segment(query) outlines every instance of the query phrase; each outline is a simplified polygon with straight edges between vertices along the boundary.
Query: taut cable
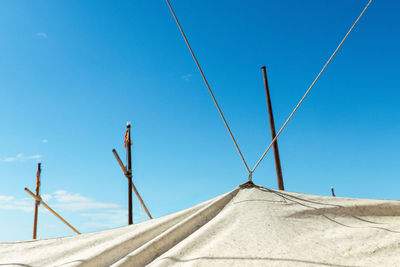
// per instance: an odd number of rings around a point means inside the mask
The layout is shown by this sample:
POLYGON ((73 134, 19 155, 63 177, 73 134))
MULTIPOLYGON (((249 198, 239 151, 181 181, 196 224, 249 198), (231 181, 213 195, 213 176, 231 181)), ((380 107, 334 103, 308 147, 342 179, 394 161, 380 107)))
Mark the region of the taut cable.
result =
POLYGON ((372 1, 373 0, 370 0, 361 13, 350 29, 340 43, 334 52, 326 63, 313 82, 302 98, 281 128, 275 137, 262 155, 258 162, 255 165, 251 172, 252 174, 264 158, 267 153, 271 147, 283 130, 292 117, 304 100, 308 94, 322 74, 340 48, 351 32, 363 15, 368 8, 372 1))
POLYGON ((215 104, 224 123, 231 137, 240 156, 246 168, 250 175, 252 173, 249 168, 239 147, 234 137, 222 112, 212 91, 204 74, 191 47, 181 26, 173 10, 173 9, 168 0, 166 0, 167 3, 178 26, 183 37, 186 43, 195 62, 207 87, 215 104))

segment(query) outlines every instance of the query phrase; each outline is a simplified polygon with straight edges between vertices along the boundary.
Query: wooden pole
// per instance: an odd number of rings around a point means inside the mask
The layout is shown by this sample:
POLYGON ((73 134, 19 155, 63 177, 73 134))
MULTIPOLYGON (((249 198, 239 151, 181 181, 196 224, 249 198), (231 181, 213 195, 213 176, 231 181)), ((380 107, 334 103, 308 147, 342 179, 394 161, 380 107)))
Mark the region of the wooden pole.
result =
MULTIPOLYGON (((132 188, 136 194, 146 212, 150 219, 152 219, 152 217, 150 213, 140 195, 133 182, 132 183, 132 188)), ((128 173, 120 158, 117 153, 115 149, 112 150, 112 151, 116 159, 120 166, 126 177, 127 179, 128 177, 128 173)))
POLYGON ((138 198, 146 212, 150 219, 152 219, 152 217, 146 206, 135 186, 132 181, 132 188, 135 192, 138 198))
MULTIPOLYGON (((262 69, 264 81, 268 109, 270 125, 271 130, 272 140, 275 138, 276 134, 274 121, 272 107, 268 84, 266 71, 266 67, 264 66, 260 69, 262 69)), ((275 164, 277 176, 278 186, 280 190, 284 190, 284 186, 281 167, 277 140, 274 141, 273 148, 274 152, 275 164)))
POLYGON ((39 197, 34 194, 27 188, 25 188, 25 192, 26 191, 37 201, 38 201, 45 207, 54 215, 58 218, 75 232, 75 233, 80 234, 77 230, 66 221, 58 214, 52 209, 39 197))
POLYGON ((125 176, 129 176, 128 175, 127 171, 120 158, 115 149, 112 150, 112 151, 116 159, 125 175, 125 176))
MULTIPOLYGON (((33 239, 36 239, 37 237, 37 228, 38 214, 38 210, 40 202, 41 201, 36 200, 35 203, 34 221, 33 230, 33 239)), ((40 197, 40 181, 41 167, 41 163, 38 163, 38 167, 36 177, 36 195, 39 199, 40 197)))
POLYGON ((127 129, 128 139, 126 144, 127 158, 127 171, 128 177, 127 175, 128 180, 129 204, 128 224, 133 224, 133 211, 132 192, 132 184, 133 186, 132 179, 132 168, 131 149, 131 136, 130 132, 131 126, 129 122, 127 124, 127 129))

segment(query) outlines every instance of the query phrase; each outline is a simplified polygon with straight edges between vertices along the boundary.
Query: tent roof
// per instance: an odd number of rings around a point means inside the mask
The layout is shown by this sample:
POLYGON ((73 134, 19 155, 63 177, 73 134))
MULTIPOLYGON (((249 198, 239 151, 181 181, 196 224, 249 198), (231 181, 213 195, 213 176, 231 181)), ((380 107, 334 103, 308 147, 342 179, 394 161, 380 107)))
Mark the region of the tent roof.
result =
POLYGON ((225 266, 358 266, 397 265, 400 248, 400 202, 392 201, 325 197, 272 190, 261 187, 249 188, 238 188, 221 196, 185 210, 138 224, 99 232, 70 237, 32 241, 0 243, 0 265, 21 266, 142 266, 148 264, 152 266, 189 265, 208 266, 212 265, 225 266))

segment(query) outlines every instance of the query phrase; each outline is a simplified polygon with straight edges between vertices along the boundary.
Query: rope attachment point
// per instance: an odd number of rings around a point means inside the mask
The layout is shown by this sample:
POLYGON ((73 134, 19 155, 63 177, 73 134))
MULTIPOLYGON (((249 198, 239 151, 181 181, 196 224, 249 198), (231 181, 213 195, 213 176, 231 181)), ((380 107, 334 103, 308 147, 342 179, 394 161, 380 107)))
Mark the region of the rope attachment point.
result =
POLYGON ((252 177, 253 171, 249 171, 248 181, 252 182, 252 177))

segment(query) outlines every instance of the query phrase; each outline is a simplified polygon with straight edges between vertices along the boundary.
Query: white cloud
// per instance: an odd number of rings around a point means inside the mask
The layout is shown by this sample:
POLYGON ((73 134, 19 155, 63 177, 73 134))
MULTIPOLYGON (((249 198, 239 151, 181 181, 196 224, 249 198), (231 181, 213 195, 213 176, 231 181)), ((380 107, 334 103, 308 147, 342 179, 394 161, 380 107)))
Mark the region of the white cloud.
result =
MULTIPOLYGON (((53 208, 57 210, 64 211, 78 211, 105 210, 109 209, 111 213, 118 213, 120 209, 119 205, 111 203, 98 202, 86 197, 82 196, 77 193, 70 193, 64 190, 59 190, 51 194, 45 194, 41 195, 42 199, 53 208)), ((0 195, 0 209, 15 210, 19 210, 30 211, 32 208, 34 202, 33 198, 26 197, 21 199, 18 199, 12 196, 0 195)))
POLYGON ((115 224, 109 223, 93 222, 87 222, 83 224, 82 228, 85 229, 99 229, 115 227, 115 224))
POLYGON ((0 209, 3 210, 18 210, 27 212, 32 211, 33 211, 33 204, 35 202, 27 198, 17 199, 16 198, 12 196, 8 196, 0 195, 0 209))
POLYGON ((41 158, 43 156, 36 154, 37 155, 26 156, 22 153, 20 153, 13 157, 10 157, 0 158, 0 161, 7 162, 7 163, 12 162, 22 162, 30 160, 37 160, 41 158))
POLYGON ((27 160, 40 159, 41 157, 41 155, 37 155, 39 154, 36 155, 28 156, 23 159, 27 160))
POLYGON ((48 143, 48 140, 47 139, 43 139, 39 142, 44 143, 48 143))
POLYGON ((65 210, 74 211, 80 211, 98 209, 108 209, 119 208, 119 205, 111 203, 98 202, 86 197, 82 196, 78 193, 70 193, 64 190, 59 190, 54 192, 52 196, 55 202, 54 207, 58 207, 65 210))
POLYGON ((47 38, 47 34, 44 32, 38 32, 37 31, 36 36, 43 38, 47 38))
POLYGON ((7 202, 9 202, 13 200, 15 198, 12 196, 8 196, 0 195, 0 203, 7 202))
MULTIPOLYGON (((72 212, 84 219, 84 223, 80 225, 76 225, 77 228, 86 231, 94 231, 122 226, 126 225, 128 217, 128 211, 117 204, 111 203, 100 202, 84 196, 78 193, 74 193, 63 190, 58 190, 50 194, 42 194, 41 196, 44 201, 59 214, 62 215, 66 212, 72 212)), ((35 200, 32 197, 28 196, 21 198, 17 198, 13 196, 0 195, 0 210, 11 210, 27 212, 33 212, 35 200)), ((147 216, 138 201, 134 201, 134 220, 136 223, 146 220, 147 216)), ((46 208, 40 206, 39 211, 42 213, 49 213, 46 208)))
POLYGON ((82 229, 98 230, 99 229, 111 228, 121 226, 126 224, 127 220, 128 214, 127 210, 117 209, 111 209, 105 210, 100 212, 84 213, 80 215, 85 218, 86 222, 82 225, 82 229))
POLYGON ((57 201, 63 203, 80 202, 87 202, 88 200, 88 198, 86 198, 77 193, 75 194, 68 193, 67 191, 63 190, 58 190, 53 193, 57 201))
POLYGON ((185 74, 187 75, 183 75, 182 78, 181 76, 182 80, 186 81, 190 81, 190 80, 192 76, 192 74, 185 74))
POLYGON ((46 202, 53 198, 51 195, 47 194, 42 194, 41 196, 42 200, 46 202))

